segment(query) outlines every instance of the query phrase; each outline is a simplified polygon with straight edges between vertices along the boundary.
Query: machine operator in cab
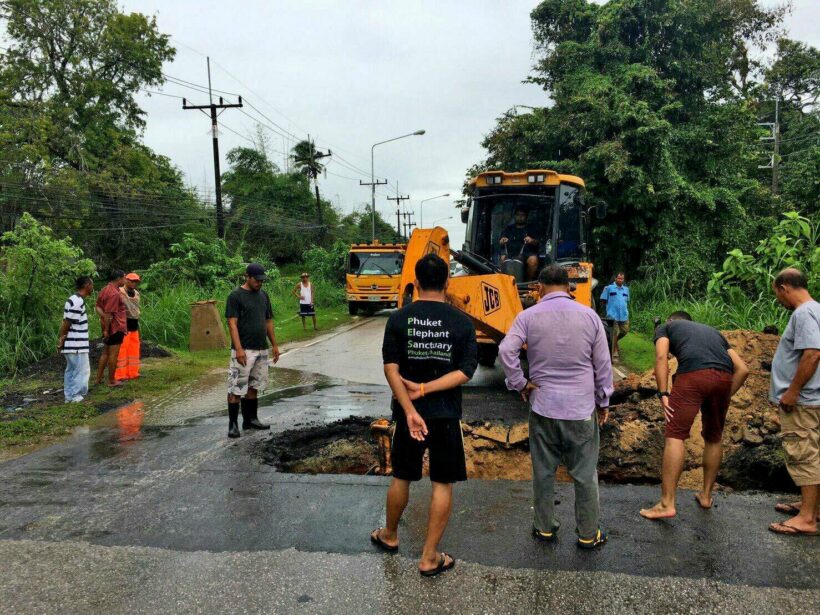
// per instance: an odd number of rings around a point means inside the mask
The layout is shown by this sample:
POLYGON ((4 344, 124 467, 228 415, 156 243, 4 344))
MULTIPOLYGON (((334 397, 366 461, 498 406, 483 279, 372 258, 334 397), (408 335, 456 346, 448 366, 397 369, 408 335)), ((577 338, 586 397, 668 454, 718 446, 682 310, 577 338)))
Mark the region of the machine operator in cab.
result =
POLYGON ((538 254, 538 247, 539 243, 537 230, 528 224, 528 210, 522 206, 518 206, 514 214, 514 220, 503 229, 499 242, 502 247, 501 263, 509 259, 518 259, 525 263, 527 280, 534 280, 538 272, 539 261, 538 254))

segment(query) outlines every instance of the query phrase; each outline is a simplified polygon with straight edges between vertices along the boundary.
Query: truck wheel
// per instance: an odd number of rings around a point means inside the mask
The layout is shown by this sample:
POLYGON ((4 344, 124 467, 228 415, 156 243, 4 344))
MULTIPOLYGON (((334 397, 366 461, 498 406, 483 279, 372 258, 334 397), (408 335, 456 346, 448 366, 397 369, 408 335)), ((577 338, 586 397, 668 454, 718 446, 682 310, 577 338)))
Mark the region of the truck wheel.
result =
POLYGON ((349 315, 351 316, 355 316, 358 314, 359 308, 358 304, 355 302, 350 302, 348 303, 349 315))
POLYGON ((498 353, 498 347, 494 344, 478 344, 478 362, 481 366, 488 367, 493 367, 495 363, 498 353))

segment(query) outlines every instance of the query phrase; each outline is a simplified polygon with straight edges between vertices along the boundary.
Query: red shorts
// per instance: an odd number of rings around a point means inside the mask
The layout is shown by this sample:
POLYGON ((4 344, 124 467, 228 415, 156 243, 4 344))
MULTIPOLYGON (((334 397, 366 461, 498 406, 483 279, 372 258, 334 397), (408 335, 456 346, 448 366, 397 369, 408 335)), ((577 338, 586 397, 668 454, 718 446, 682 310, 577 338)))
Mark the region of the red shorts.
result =
POLYGON ((669 402, 674 412, 672 419, 666 423, 665 438, 685 440, 689 437, 691 428, 698 411, 701 411, 702 427, 702 436, 706 442, 715 443, 721 442, 724 425, 731 398, 732 374, 717 369, 704 369, 675 375, 669 402))

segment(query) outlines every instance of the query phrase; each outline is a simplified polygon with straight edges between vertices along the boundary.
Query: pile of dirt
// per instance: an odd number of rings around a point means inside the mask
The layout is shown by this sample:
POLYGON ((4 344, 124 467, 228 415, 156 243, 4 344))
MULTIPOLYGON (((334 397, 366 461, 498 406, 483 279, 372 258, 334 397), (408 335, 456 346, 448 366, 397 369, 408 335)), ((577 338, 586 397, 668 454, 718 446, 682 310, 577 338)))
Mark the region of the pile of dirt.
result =
MULTIPOLYGON (((749 366, 750 374, 744 386, 733 399, 728 413, 724 435, 724 462, 718 481, 722 485, 737 489, 789 490, 794 488, 785 469, 779 435, 779 421, 776 408, 768 402, 771 362, 779 340, 778 336, 750 331, 723 331, 728 341, 749 366)), ((652 396, 656 386, 653 373, 649 371, 643 374, 632 375, 617 385, 614 399, 618 401, 612 408, 610 425, 602 431, 601 456, 599 471, 602 479, 614 482, 655 482, 659 479, 664 437, 664 417, 658 400, 652 396)), ((686 445, 686 464, 681 486, 696 489, 702 481, 701 460, 703 444, 698 417, 686 445)), ((669 367, 674 371, 677 363, 672 359, 669 367)))

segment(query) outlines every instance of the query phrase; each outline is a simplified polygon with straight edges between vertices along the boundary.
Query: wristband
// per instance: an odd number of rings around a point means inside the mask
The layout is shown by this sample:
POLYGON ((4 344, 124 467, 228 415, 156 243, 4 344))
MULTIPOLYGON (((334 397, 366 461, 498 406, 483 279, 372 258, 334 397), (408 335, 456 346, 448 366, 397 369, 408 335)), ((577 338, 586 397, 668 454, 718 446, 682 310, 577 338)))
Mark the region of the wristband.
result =
POLYGON ((420 389, 421 397, 424 397, 425 395, 425 390, 424 383, 420 383, 420 389))
POLYGON ((656 396, 660 399, 664 397, 669 397, 671 393, 658 391, 656 394, 656 396))

